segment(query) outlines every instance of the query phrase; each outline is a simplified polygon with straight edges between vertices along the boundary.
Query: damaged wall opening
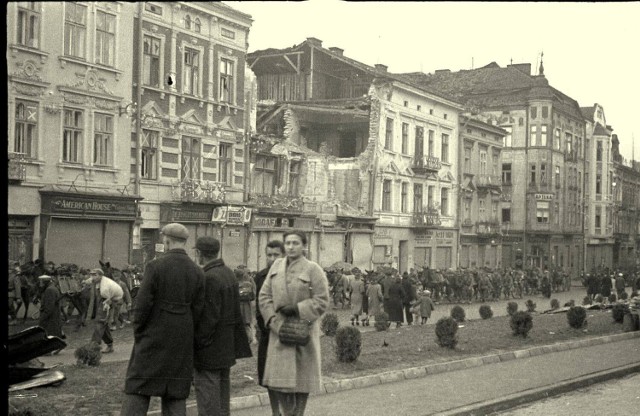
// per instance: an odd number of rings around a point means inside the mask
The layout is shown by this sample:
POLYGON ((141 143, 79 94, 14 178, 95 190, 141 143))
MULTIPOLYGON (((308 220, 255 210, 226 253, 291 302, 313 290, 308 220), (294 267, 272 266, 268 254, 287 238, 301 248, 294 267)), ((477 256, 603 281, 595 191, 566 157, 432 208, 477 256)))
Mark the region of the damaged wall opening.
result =
POLYGON ((319 153, 324 153, 341 158, 346 158, 355 157, 364 151, 368 143, 368 123, 352 123, 354 124, 341 125, 312 124, 300 129, 301 134, 307 141, 307 147, 319 153))

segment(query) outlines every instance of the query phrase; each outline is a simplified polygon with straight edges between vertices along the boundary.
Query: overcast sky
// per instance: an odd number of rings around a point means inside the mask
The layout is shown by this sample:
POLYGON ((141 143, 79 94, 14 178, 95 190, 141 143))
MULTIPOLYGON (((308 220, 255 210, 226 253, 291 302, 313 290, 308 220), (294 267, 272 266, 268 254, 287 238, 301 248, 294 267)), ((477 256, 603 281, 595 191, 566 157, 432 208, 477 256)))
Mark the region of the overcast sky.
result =
POLYGON ((271 48, 282 48, 301 43, 308 37, 315 37, 323 41, 323 47, 341 47, 347 56, 369 65, 383 63, 394 73, 420 71, 431 73, 437 69, 450 69, 454 71, 481 67, 493 61, 503 67, 511 63, 530 63, 537 70, 540 52, 544 52, 544 72, 551 85, 578 101, 580 106, 591 106, 596 102, 604 106, 606 120, 621 140, 621 152, 630 160, 633 134, 635 138, 635 159, 640 159, 640 13, 640 2, 616 3, 582 3, 394 2, 375 2, 351 3, 334 0, 310 0, 302 2, 224 2, 229 5, 252 16, 254 21, 249 36, 249 51, 271 48))

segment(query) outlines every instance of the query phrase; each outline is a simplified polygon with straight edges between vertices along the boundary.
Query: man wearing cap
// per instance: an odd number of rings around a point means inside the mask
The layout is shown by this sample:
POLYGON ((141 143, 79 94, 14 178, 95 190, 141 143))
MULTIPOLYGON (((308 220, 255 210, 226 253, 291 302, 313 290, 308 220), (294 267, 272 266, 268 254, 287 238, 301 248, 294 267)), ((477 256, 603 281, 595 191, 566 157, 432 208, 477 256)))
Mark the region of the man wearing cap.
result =
POLYGON ((60 301, 62 297, 61 293, 57 287, 53 282, 52 277, 48 275, 42 275, 38 277, 40 285, 43 290, 41 298, 39 323, 37 324, 44 329, 49 336, 63 337, 60 307, 60 301))
POLYGON ((236 363, 236 359, 250 357, 252 355, 242 317, 239 296, 239 285, 234 273, 219 256, 220 244, 216 238, 206 236, 198 238, 195 247, 199 264, 203 267, 205 278, 205 309, 196 327, 195 338, 195 363, 194 380, 198 414, 203 415, 230 415, 230 368, 236 363))
POLYGON ((89 310, 91 314, 90 317, 95 320, 95 328, 91 340, 99 346, 103 340, 107 347, 102 353, 109 353, 113 352, 113 339, 108 319, 109 311, 117 302, 122 302, 123 296, 122 288, 115 282, 109 278, 105 276, 101 269, 98 268, 90 270, 89 274, 90 280, 93 285, 93 289, 91 295, 89 310))
POLYGON ((146 415, 151 396, 161 396, 162 413, 179 416, 186 414, 186 400, 189 395, 194 368, 194 329, 198 324, 204 305, 204 273, 189 257, 185 249, 190 234, 182 224, 172 223, 163 227, 161 231, 165 254, 149 262, 146 266, 142 283, 137 294, 133 317, 134 344, 127 371, 124 390, 126 394, 121 409, 121 414, 127 416, 146 415))

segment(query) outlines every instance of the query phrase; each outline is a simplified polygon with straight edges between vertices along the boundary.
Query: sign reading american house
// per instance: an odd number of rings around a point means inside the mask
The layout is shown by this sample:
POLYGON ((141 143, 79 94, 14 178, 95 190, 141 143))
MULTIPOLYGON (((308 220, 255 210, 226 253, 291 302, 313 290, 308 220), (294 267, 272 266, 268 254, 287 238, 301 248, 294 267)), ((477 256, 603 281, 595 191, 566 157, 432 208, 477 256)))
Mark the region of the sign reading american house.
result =
POLYGON ((43 212, 49 214, 67 215, 85 217, 117 217, 125 219, 135 219, 136 215, 136 204, 134 199, 119 198, 112 196, 93 196, 42 194, 42 201, 43 212))

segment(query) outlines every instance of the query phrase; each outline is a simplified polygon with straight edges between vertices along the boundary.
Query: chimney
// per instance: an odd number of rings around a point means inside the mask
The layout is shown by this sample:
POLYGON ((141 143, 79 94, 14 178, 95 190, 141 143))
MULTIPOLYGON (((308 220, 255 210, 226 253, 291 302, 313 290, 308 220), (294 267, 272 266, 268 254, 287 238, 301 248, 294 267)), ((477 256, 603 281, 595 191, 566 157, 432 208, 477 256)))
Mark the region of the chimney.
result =
POLYGON ((375 67, 376 71, 383 73, 387 73, 387 71, 388 67, 386 65, 382 64, 375 64, 375 67))
POLYGON ((518 70, 525 74, 530 76, 531 74, 531 64, 529 63, 522 63, 520 64, 513 64, 507 65, 507 68, 513 68, 518 70))
POLYGON ((315 46, 322 47, 322 41, 314 37, 309 37, 305 40, 307 40, 307 42, 315 46))
POLYGON ((340 48, 336 47, 330 47, 329 50, 337 55, 342 56, 343 56, 343 54, 344 50, 340 48))

